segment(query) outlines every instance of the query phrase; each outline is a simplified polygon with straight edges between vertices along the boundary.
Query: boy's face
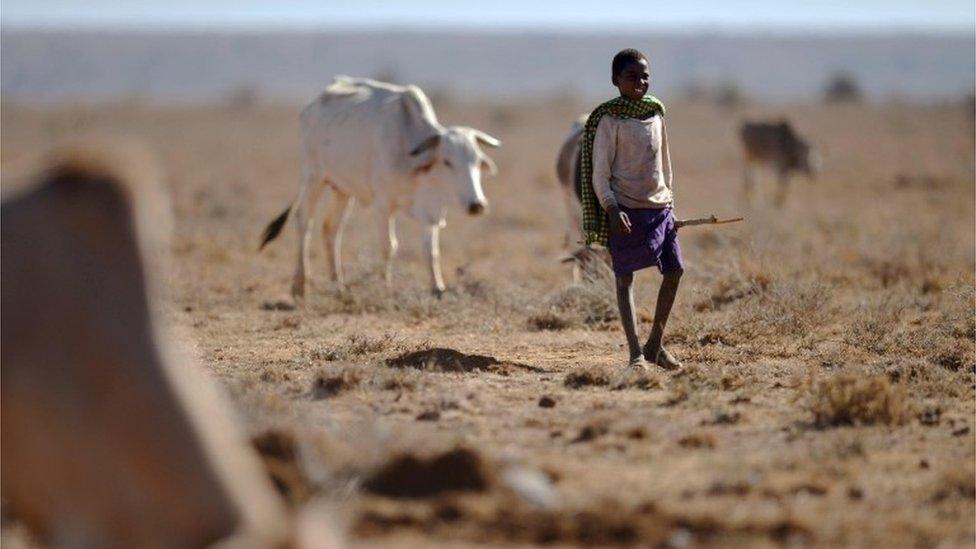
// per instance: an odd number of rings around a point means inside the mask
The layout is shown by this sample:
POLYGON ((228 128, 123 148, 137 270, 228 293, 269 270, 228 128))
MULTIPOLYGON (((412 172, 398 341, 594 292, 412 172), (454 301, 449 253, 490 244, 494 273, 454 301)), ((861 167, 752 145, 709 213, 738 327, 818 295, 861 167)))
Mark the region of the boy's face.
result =
POLYGON ((635 62, 630 62, 626 64, 621 72, 613 78, 613 83, 618 89, 621 95, 633 100, 638 101, 642 99, 647 92, 649 80, 649 68, 646 60, 641 59, 635 62))

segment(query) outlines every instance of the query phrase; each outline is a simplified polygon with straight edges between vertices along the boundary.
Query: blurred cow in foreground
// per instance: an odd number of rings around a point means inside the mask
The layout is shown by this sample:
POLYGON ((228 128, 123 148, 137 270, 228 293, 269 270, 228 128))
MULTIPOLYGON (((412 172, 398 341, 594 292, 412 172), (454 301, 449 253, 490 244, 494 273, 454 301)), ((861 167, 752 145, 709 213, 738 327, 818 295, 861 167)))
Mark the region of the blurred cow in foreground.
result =
POLYGON ((261 248, 278 235, 293 208, 296 212, 298 235, 298 261, 291 288, 292 297, 304 297, 311 225, 316 206, 324 191, 329 193, 323 224, 325 251, 333 280, 340 284, 344 283, 340 255, 342 230, 354 201, 375 206, 377 228, 384 253, 386 282, 392 284, 392 262, 398 246, 395 227, 395 214, 402 210, 425 225, 425 247, 433 291, 439 295, 445 288, 439 262, 439 230, 445 226, 446 209, 453 194, 464 209, 473 216, 485 212, 487 205, 481 182, 483 169, 494 175, 496 168, 491 159, 481 151, 480 146, 500 147, 498 139, 476 129, 461 126, 441 127, 426 95, 417 86, 399 86, 366 79, 339 77, 320 96, 305 107, 301 114, 303 149, 303 181, 294 203, 268 225, 262 236, 261 248))
POLYGON ((763 163, 777 172, 778 186, 775 196, 775 203, 778 208, 784 204, 787 196, 789 180, 792 173, 801 173, 812 179, 816 176, 820 168, 820 157, 807 141, 798 135, 788 121, 770 122, 744 122, 740 129, 740 136, 743 148, 744 163, 743 170, 743 192, 746 205, 750 204, 754 183, 754 167, 763 163))
POLYGON ((574 281, 579 281, 581 277, 592 276, 608 268, 610 258, 606 250, 583 246, 582 219, 582 210, 576 191, 576 173, 580 142, 588 114, 582 114, 575 121, 561 146, 557 157, 556 172, 567 214, 567 225, 564 237, 564 247, 567 252, 562 262, 572 262, 574 266, 573 275, 574 281))
POLYGON ((148 157, 136 151, 115 159, 97 150, 76 147, 58 157, 35 186, 4 202, 0 211, 2 231, 2 364, 0 390, 2 495, 11 514, 25 523, 44 545, 60 547, 202 547, 223 539, 235 546, 280 547, 290 536, 284 506, 215 390, 201 373, 174 359, 173 350, 158 331, 151 311, 152 251, 163 247, 166 217, 159 215, 160 200, 148 157))

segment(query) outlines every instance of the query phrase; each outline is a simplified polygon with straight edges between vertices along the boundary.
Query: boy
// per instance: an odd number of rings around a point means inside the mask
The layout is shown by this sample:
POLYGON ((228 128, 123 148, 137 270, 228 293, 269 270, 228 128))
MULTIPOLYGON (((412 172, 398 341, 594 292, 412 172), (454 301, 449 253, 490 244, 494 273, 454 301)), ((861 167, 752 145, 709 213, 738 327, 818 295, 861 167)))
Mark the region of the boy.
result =
POLYGON ((581 140, 577 189, 582 203, 586 244, 598 243, 609 248, 615 275, 618 306, 629 349, 631 367, 646 371, 649 360, 665 369, 678 369, 681 365, 662 345, 664 330, 675 298, 683 267, 673 214, 672 177, 662 102, 648 95, 649 66, 646 56, 634 49, 626 49, 619 52, 612 60, 612 82, 619 90, 620 96, 602 104, 590 114, 581 140), (656 265, 663 275, 651 335, 643 347, 639 345, 633 299, 633 272, 656 265))

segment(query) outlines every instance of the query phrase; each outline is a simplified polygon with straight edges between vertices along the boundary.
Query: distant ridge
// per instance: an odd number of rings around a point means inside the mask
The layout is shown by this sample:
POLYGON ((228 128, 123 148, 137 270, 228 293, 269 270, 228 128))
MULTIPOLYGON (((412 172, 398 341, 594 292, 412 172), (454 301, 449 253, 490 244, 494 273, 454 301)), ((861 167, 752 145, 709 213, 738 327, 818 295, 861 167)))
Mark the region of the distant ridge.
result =
POLYGON ((376 31, 360 32, 154 31, 37 31, 4 29, 0 35, 0 90, 5 100, 107 99, 122 96, 139 96, 162 100, 214 100, 241 93, 284 100, 303 100, 314 95, 337 74, 357 74, 420 84, 430 90, 473 98, 507 100, 522 96, 574 96, 591 101, 610 94, 608 59, 621 47, 637 47, 650 55, 654 93, 668 98, 691 86, 712 87, 730 84, 756 99, 783 101, 818 98, 829 77, 842 70, 854 76, 870 99, 901 98, 919 100, 953 99, 973 91, 976 61, 973 32, 943 34, 871 31, 860 35, 844 33, 830 35, 766 33, 754 34, 687 32, 614 35, 560 32, 376 31))

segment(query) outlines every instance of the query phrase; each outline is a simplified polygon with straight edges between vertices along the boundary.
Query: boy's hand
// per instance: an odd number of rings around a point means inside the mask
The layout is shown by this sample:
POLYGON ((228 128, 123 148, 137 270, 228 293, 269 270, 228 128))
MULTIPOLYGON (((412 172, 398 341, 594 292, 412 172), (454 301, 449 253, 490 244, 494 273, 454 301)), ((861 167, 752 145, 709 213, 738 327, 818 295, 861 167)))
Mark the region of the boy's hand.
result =
POLYGON ((632 230, 632 225, 627 214, 619 209, 619 207, 611 207, 608 211, 610 226, 610 231, 620 234, 630 234, 632 230))

